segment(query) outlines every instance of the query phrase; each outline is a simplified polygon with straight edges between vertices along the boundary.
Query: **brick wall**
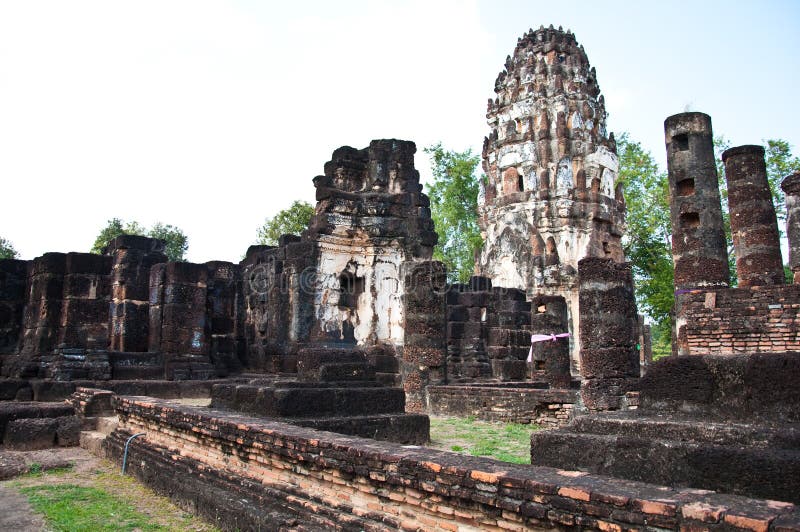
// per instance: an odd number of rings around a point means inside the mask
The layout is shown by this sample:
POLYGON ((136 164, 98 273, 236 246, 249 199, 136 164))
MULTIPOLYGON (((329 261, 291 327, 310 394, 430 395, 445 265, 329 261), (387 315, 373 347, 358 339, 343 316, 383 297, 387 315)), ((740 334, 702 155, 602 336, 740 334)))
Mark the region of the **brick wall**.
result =
POLYGON ((676 298, 677 317, 676 321, 678 353, 695 355, 800 351, 800 315, 800 285, 783 286, 758 286, 746 288, 720 289, 709 291, 693 291, 681 294, 676 298))
POLYGON ((438 415, 471 416, 491 421, 522 423, 533 423, 546 426, 558 426, 566 424, 571 418, 573 406, 577 401, 577 391, 566 389, 538 389, 519 383, 515 386, 485 386, 475 385, 463 386, 453 385, 428 387, 430 413, 438 415))
POLYGON ((223 529, 273 529, 302 526, 351 530, 506 530, 584 528, 611 530, 646 527, 678 529, 740 528, 754 530, 800 530, 800 517, 792 504, 719 495, 712 492, 669 488, 549 468, 509 464, 498 461, 323 432, 219 411, 171 404, 153 399, 119 398, 115 404, 123 425, 105 441, 108 455, 119 461, 126 436, 137 431, 147 435, 132 441, 127 463, 130 472, 183 505, 215 520, 223 529))

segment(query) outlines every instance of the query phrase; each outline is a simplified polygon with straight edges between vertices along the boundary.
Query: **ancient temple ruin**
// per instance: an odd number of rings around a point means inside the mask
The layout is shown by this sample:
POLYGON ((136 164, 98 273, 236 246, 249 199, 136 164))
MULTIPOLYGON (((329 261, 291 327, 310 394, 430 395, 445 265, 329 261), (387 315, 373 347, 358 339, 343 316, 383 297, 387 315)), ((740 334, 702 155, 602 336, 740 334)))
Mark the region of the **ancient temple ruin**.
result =
POLYGON ((618 163, 614 138, 606 132, 606 113, 595 70, 573 34, 551 27, 525 33, 495 82, 496 98, 488 102, 487 117, 491 132, 483 143, 483 168, 487 178, 479 198, 480 225, 485 242, 475 269, 498 286, 521 289, 530 295, 562 296, 567 302, 573 373, 578 374, 580 363, 578 261, 586 257, 604 257, 619 262, 624 260, 621 242, 624 226, 625 206, 621 191, 616 186, 618 163))
POLYGON ((776 219, 767 188, 762 147, 742 146, 724 152, 739 287, 731 289, 709 116, 686 112, 665 120, 675 270, 675 356, 655 363, 643 377, 640 358, 647 334, 636 308, 632 271, 621 250, 625 205, 616 181, 617 160, 594 70, 572 34, 552 27, 526 32, 498 78, 487 115, 492 130, 484 145, 484 171, 479 213, 485 244, 469 282, 448 284, 444 264, 431 259, 437 237, 414 163, 415 144, 397 139, 374 140, 365 148, 340 147, 313 180, 317 201, 314 217, 302 235, 281 235, 277 246, 251 246, 240 264, 218 261, 202 264, 167 262, 163 241, 125 234, 109 242, 103 254, 49 253, 29 261, 0 259, 0 445, 13 449, 80 444, 118 462, 128 455, 129 472, 227 529, 423 530, 434 529, 700 529, 800 530, 800 510, 791 503, 800 503, 800 397, 796 383, 800 373, 800 174, 785 178, 793 284, 784 284, 776 219), (428 449, 429 413, 464 415, 564 428, 531 434, 531 467, 428 449), (210 397, 209 408, 177 404, 171 398, 210 397))
MULTIPOLYGON (((731 288, 712 138, 711 117, 694 111, 671 116, 665 122, 675 273, 675 355, 652 365, 645 376, 634 385, 639 395, 639 409, 581 417, 563 429, 532 435, 531 463, 673 486, 682 486, 800 503, 800 447, 798 441, 800 398, 796 382, 800 372, 800 284, 785 285, 775 213, 767 180, 763 147, 750 145, 731 148, 723 153, 739 286, 731 288)), ((796 175, 784 179, 787 200, 794 201, 796 175)), ((796 261, 796 220, 790 220, 789 236, 792 255, 796 261)))

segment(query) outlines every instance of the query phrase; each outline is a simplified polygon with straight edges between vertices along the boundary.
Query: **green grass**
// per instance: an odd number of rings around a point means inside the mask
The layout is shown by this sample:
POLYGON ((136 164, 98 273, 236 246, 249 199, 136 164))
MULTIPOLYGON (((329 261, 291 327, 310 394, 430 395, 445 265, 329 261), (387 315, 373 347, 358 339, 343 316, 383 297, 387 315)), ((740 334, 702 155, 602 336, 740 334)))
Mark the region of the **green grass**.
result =
POLYGON ((461 418, 437 417, 431 416, 431 446, 436 448, 469 454, 475 456, 488 456, 499 460, 513 463, 524 464, 530 463, 530 436, 533 431, 540 429, 538 425, 479 421, 473 416, 461 418))
POLYGON ((36 478, 44 476, 45 474, 50 475, 63 475, 71 471, 72 471, 72 465, 68 466, 51 468, 45 468, 40 464, 35 462, 30 464, 29 469, 26 476, 36 478))
POLYGON ((27 496, 34 509, 44 515, 50 528, 56 531, 130 531, 139 530, 144 531, 167 530, 163 527, 152 524, 149 517, 139 512, 130 504, 100 489, 93 487, 84 487, 70 484, 43 485, 23 487, 20 491, 27 496))

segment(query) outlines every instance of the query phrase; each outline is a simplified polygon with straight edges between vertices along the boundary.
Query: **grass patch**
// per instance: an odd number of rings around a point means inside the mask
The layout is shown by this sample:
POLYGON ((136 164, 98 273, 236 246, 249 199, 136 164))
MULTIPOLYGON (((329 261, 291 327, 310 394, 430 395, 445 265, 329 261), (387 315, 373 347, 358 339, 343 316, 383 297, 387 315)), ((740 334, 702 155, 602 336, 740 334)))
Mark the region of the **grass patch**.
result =
POLYGON ((45 517, 49 526, 55 531, 74 531, 78 530, 95 531, 129 531, 140 530, 144 531, 167 530, 166 528, 152 524, 147 516, 139 512, 130 504, 98 488, 68 484, 64 485, 51 485, 29 486, 19 490, 27 496, 32 506, 45 517))
POLYGON ((158 496, 130 476, 120 476, 117 467, 106 461, 99 461, 87 456, 77 456, 77 461, 71 468, 49 469, 44 465, 32 464, 34 473, 29 473, 9 482, 9 486, 27 497, 36 513, 42 514, 46 522, 46 530, 53 531, 182 531, 190 530, 195 531, 218 532, 216 527, 171 504, 168 499, 158 496))
POLYGON ((473 416, 461 418, 430 416, 431 447, 458 452, 475 456, 485 456, 512 463, 525 464, 530 463, 530 434, 541 427, 534 424, 521 424, 479 421, 473 416))
POLYGON ((45 467, 41 464, 35 462, 30 464, 28 472, 25 476, 31 478, 38 478, 44 476, 45 474, 50 475, 63 475, 72 471, 72 465, 56 467, 45 467))

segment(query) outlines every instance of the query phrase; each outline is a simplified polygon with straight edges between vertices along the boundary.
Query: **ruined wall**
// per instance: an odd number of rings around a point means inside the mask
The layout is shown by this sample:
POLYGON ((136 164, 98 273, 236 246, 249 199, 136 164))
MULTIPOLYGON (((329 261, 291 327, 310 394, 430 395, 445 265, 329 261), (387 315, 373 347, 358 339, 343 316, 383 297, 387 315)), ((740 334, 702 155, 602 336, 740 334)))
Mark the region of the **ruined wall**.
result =
POLYGON ((418 173, 414 167, 415 143, 391 139, 372 141, 369 147, 361 150, 345 147, 337 149, 325 166, 325 174, 314 179, 318 201, 315 214, 306 237, 315 241, 317 248, 315 299, 315 321, 311 339, 320 342, 342 342, 363 345, 379 344, 402 345, 404 336, 402 296, 404 287, 400 268, 405 262, 430 259, 437 238, 430 215, 428 198, 422 192, 418 173))
POLYGON ((492 287, 490 278, 473 276, 468 284, 454 284, 447 287, 447 382, 469 382, 497 378, 501 380, 526 380, 528 376, 527 356, 530 343, 530 303, 525 301, 525 293, 521 290, 492 287))
POLYGON ((287 235, 280 238, 279 246, 251 246, 241 266, 242 278, 242 327, 246 354, 243 365, 252 369, 271 372, 296 371, 298 344, 308 341, 313 320, 314 287, 316 275, 314 267, 315 249, 312 242, 301 242, 299 238, 287 235))
MULTIPOLYGON (((403 355, 401 347, 405 344, 432 350, 430 343, 443 342, 443 313, 416 310, 422 318, 407 315, 407 306, 431 304, 431 283, 425 284, 426 293, 404 303, 406 277, 415 275, 415 263, 427 268, 437 238, 430 215, 428 198, 423 194, 413 159, 416 148, 412 142, 391 139, 372 141, 369 147, 359 150, 345 146, 334 151, 323 175, 314 178, 317 200, 315 215, 301 237, 285 235, 277 247, 252 247, 242 264, 244 313, 243 326, 249 366, 270 371, 293 371, 297 362, 297 351, 301 344, 359 348, 384 345, 396 350, 395 357, 412 357, 413 349, 403 355), (442 326, 429 339, 418 331, 410 331, 416 326, 423 327, 422 319, 433 320, 438 316, 442 326)), ((427 367, 437 368, 444 361, 427 360, 427 367)))
POLYGON ((578 316, 577 263, 583 257, 607 257, 623 261, 621 238, 624 227, 624 199, 615 186, 618 164, 613 136, 607 137, 605 126, 606 112, 594 69, 590 67, 586 54, 570 32, 551 28, 528 32, 519 41, 495 84, 496 99, 489 101, 487 116, 491 132, 484 142, 483 165, 488 181, 479 194, 479 221, 485 243, 476 267, 477 273, 491 278, 494 285, 525 290, 530 294, 559 295, 567 301, 570 324, 573 373, 578 371, 579 328, 575 322, 578 316))
MULTIPOLYGON (((728 289, 728 258, 722 226, 722 215, 713 153, 711 119, 703 113, 684 113, 670 117, 665 121, 673 229, 673 258, 675 262, 675 329, 673 333, 673 352, 680 355, 755 353, 795 351, 800 347, 797 333, 800 296, 796 285, 785 286, 775 213, 766 177, 763 148, 759 146, 741 146, 732 148, 723 153, 728 183, 732 234, 740 287, 728 289)), ((791 212, 788 229, 791 250, 796 227, 791 212)), ((791 192, 791 176, 784 181, 791 192)), ((792 193, 787 193, 787 205, 791 203, 792 193)))
POLYGON ((124 398, 115 403, 123 423, 103 444, 107 454, 119 464, 127 437, 143 431, 146 435, 131 442, 127 463, 130 473, 184 507, 215 521, 224 529, 273 530, 296 527, 300 523, 312 528, 358 530, 402 529, 407 530, 472 530, 580 529, 619 530, 645 526, 675 530, 714 529, 796 530, 798 513, 794 505, 689 489, 677 489, 552 468, 510 464, 488 459, 344 436, 241 415, 225 416, 200 408, 124 398))
POLYGON ((547 427, 563 426, 572 419, 574 406, 578 401, 577 390, 564 388, 554 389, 535 388, 536 383, 510 382, 509 383, 481 384, 467 386, 451 385, 432 385, 428 389, 430 413, 437 415, 465 417, 473 416, 479 419, 509 423, 535 424, 547 427))
POLYGON ((679 353, 687 355, 784 352, 789 351, 800 351, 800 285, 784 286, 757 286, 741 288, 694 291, 681 295, 681 316, 685 324, 679 331, 677 338, 679 353))
POLYGON ((447 347, 445 342, 446 314, 446 270, 443 264, 437 261, 419 261, 404 264, 402 270, 404 291, 402 297, 402 301, 405 312, 405 334, 400 367, 402 385, 406 395, 406 410, 410 412, 425 412, 430 406, 426 390, 430 384, 438 384, 446 380, 446 365, 447 347))
MULTIPOLYGON (((48 253, 27 263, 27 278, 25 282, 24 306, 21 314, 11 314, 8 320, 18 320, 14 326, 9 323, 9 333, 18 332, 17 349, 3 360, 2 374, 8 376, 61 378, 103 378, 109 375, 108 361, 101 355, 98 360, 92 352, 107 348, 109 337, 109 314, 111 257, 82 253, 48 253)), ((11 261, 15 274, 6 278, 7 287, 19 296, 21 267, 19 261, 11 261)))

